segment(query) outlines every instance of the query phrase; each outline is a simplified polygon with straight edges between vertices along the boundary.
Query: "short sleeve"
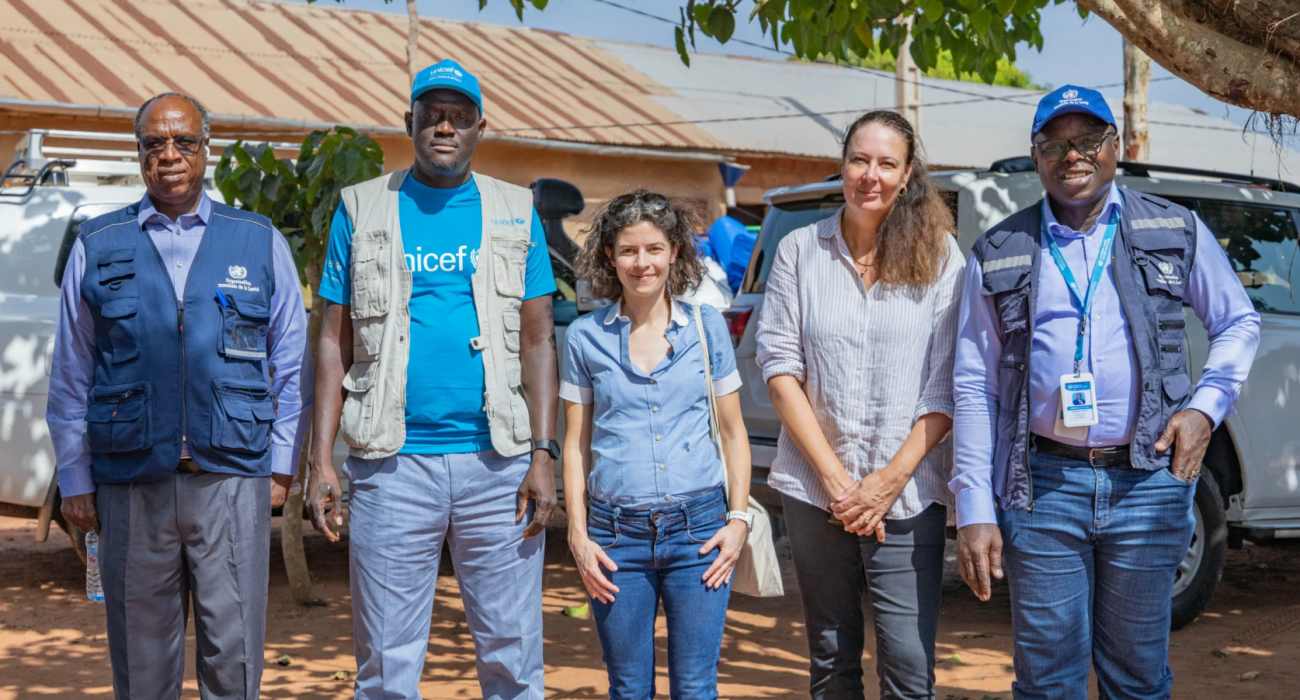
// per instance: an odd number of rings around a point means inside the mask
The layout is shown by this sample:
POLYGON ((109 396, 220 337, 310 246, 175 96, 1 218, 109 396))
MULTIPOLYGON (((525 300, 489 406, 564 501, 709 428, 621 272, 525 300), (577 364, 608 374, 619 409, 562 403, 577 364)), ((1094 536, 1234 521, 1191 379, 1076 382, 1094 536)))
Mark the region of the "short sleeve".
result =
POLYGON ((559 391, 559 397, 564 400, 580 404, 589 404, 593 402, 591 377, 585 359, 583 348, 583 334, 579 324, 570 325, 566 338, 561 373, 561 385, 559 391))
POLYGON ((738 371, 729 330, 724 317, 714 306, 702 305, 701 314, 707 336, 711 359, 711 368, 715 394, 719 396, 737 392, 743 383, 738 371))
POLYGON ((531 233, 531 244, 526 262, 525 285, 525 300, 549 295, 555 292, 557 288, 555 282, 544 230, 539 216, 534 209, 532 214, 531 233))
POLYGON ((330 302, 343 305, 351 305, 351 270, 350 266, 351 240, 353 233, 353 225, 346 211, 344 204, 340 202, 331 222, 330 232, 320 286, 320 296, 330 302))

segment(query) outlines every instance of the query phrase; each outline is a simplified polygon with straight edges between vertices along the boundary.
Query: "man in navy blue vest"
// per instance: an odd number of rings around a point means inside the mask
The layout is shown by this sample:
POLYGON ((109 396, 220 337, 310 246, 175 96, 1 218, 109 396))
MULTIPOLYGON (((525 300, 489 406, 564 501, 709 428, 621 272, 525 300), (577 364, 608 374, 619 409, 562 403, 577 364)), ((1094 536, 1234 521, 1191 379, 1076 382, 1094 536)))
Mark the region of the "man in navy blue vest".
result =
POLYGON ((177 699, 184 673, 186 616, 192 604, 197 641, 197 679, 204 699, 257 699, 263 666, 271 507, 283 499, 298 462, 298 429, 307 415, 311 389, 304 306, 296 270, 287 243, 266 218, 212 202, 202 189, 208 155, 209 119, 203 107, 187 96, 169 92, 148 100, 136 114, 135 131, 146 194, 139 203, 84 222, 64 273, 47 416, 56 455, 63 513, 72 526, 97 532, 115 696, 121 700, 177 699))
POLYGON ((1102 96, 1095 91, 1066 85, 1041 99, 1032 129, 1032 159, 1048 196, 993 227, 975 243, 967 270, 955 370, 955 476, 960 571, 980 600, 989 599, 991 578, 1008 574, 1012 601, 1017 699, 1085 700, 1090 667, 1095 666, 1101 698, 1169 699, 1173 678, 1166 661, 1175 569, 1188 550, 1194 527, 1192 504, 1202 458, 1213 430, 1230 414, 1258 345, 1259 318, 1220 245, 1196 215, 1177 204, 1114 185, 1119 144, 1114 117, 1102 96), (1183 306, 1188 304, 1210 335, 1208 358, 1196 387, 1190 381, 1183 306))

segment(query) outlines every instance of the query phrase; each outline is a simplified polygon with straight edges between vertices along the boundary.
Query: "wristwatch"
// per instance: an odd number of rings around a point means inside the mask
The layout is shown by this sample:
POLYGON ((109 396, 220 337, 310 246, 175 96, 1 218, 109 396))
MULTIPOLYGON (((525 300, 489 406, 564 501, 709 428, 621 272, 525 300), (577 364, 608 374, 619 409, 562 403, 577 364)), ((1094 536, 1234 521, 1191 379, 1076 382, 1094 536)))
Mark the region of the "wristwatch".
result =
POLYGON ((741 520, 747 525, 747 531, 752 531, 754 517, 754 513, 747 511, 729 511, 727 515, 727 521, 736 520, 741 520))
POLYGON ((540 450, 545 450, 553 459, 558 460, 561 456, 561 449, 558 443, 553 440, 533 440, 533 451, 540 450))

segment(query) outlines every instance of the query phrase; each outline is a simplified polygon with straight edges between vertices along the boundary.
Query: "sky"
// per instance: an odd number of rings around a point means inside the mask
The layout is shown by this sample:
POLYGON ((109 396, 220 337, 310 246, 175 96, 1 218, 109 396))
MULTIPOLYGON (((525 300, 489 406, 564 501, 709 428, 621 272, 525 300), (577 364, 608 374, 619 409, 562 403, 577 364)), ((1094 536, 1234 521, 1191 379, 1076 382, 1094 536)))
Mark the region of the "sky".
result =
MULTIPOLYGON (((1116 85, 1101 91, 1109 97, 1123 99, 1122 37, 1100 18, 1080 19, 1072 2, 1043 9, 1041 28, 1045 46, 1041 53, 1023 44, 1017 49, 1017 66, 1029 73, 1036 83, 1058 86, 1069 83, 1084 86, 1116 85)), ((644 17, 598 0, 550 0, 545 12, 528 5, 521 25, 590 37, 673 47, 673 25, 644 17)), ((1219 102, 1153 63, 1149 100, 1183 105, 1244 125, 1251 112, 1219 102)), ((517 26, 521 24, 508 0, 490 0, 481 12, 478 0, 418 0, 420 16, 517 26)), ((698 34, 695 48, 699 51, 781 59, 780 53, 736 42, 740 39, 771 46, 771 38, 764 38, 756 22, 745 21, 750 5, 745 3, 732 41, 725 45, 698 34)), ((609 0, 620 5, 665 18, 676 18, 685 0, 609 0)), ((406 14, 405 0, 344 0, 338 5, 351 8, 406 14)), ((315 0, 318 5, 333 5, 337 0, 315 0)))

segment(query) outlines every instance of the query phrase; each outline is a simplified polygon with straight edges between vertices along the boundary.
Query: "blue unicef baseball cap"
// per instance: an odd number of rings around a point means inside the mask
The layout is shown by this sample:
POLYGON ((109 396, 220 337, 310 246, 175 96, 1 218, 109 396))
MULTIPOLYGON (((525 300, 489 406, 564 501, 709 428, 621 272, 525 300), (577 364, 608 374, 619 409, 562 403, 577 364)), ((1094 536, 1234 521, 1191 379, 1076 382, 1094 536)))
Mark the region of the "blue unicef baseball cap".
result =
POLYGON ((1072 113, 1082 113, 1091 115, 1113 126, 1117 126, 1112 113, 1106 101, 1098 91, 1071 85, 1065 85, 1044 96, 1040 101, 1035 116, 1031 136, 1036 135, 1051 120, 1062 115, 1072 113))
POLYGON ((478 79, 453 60, 445 59, 420 71, 417 75, 412 88, 410 100, 412 104, 424 93, 436 89, 449 89, 462 93, 474 101, 481 115, 483 110, 481 93, 478 79))

